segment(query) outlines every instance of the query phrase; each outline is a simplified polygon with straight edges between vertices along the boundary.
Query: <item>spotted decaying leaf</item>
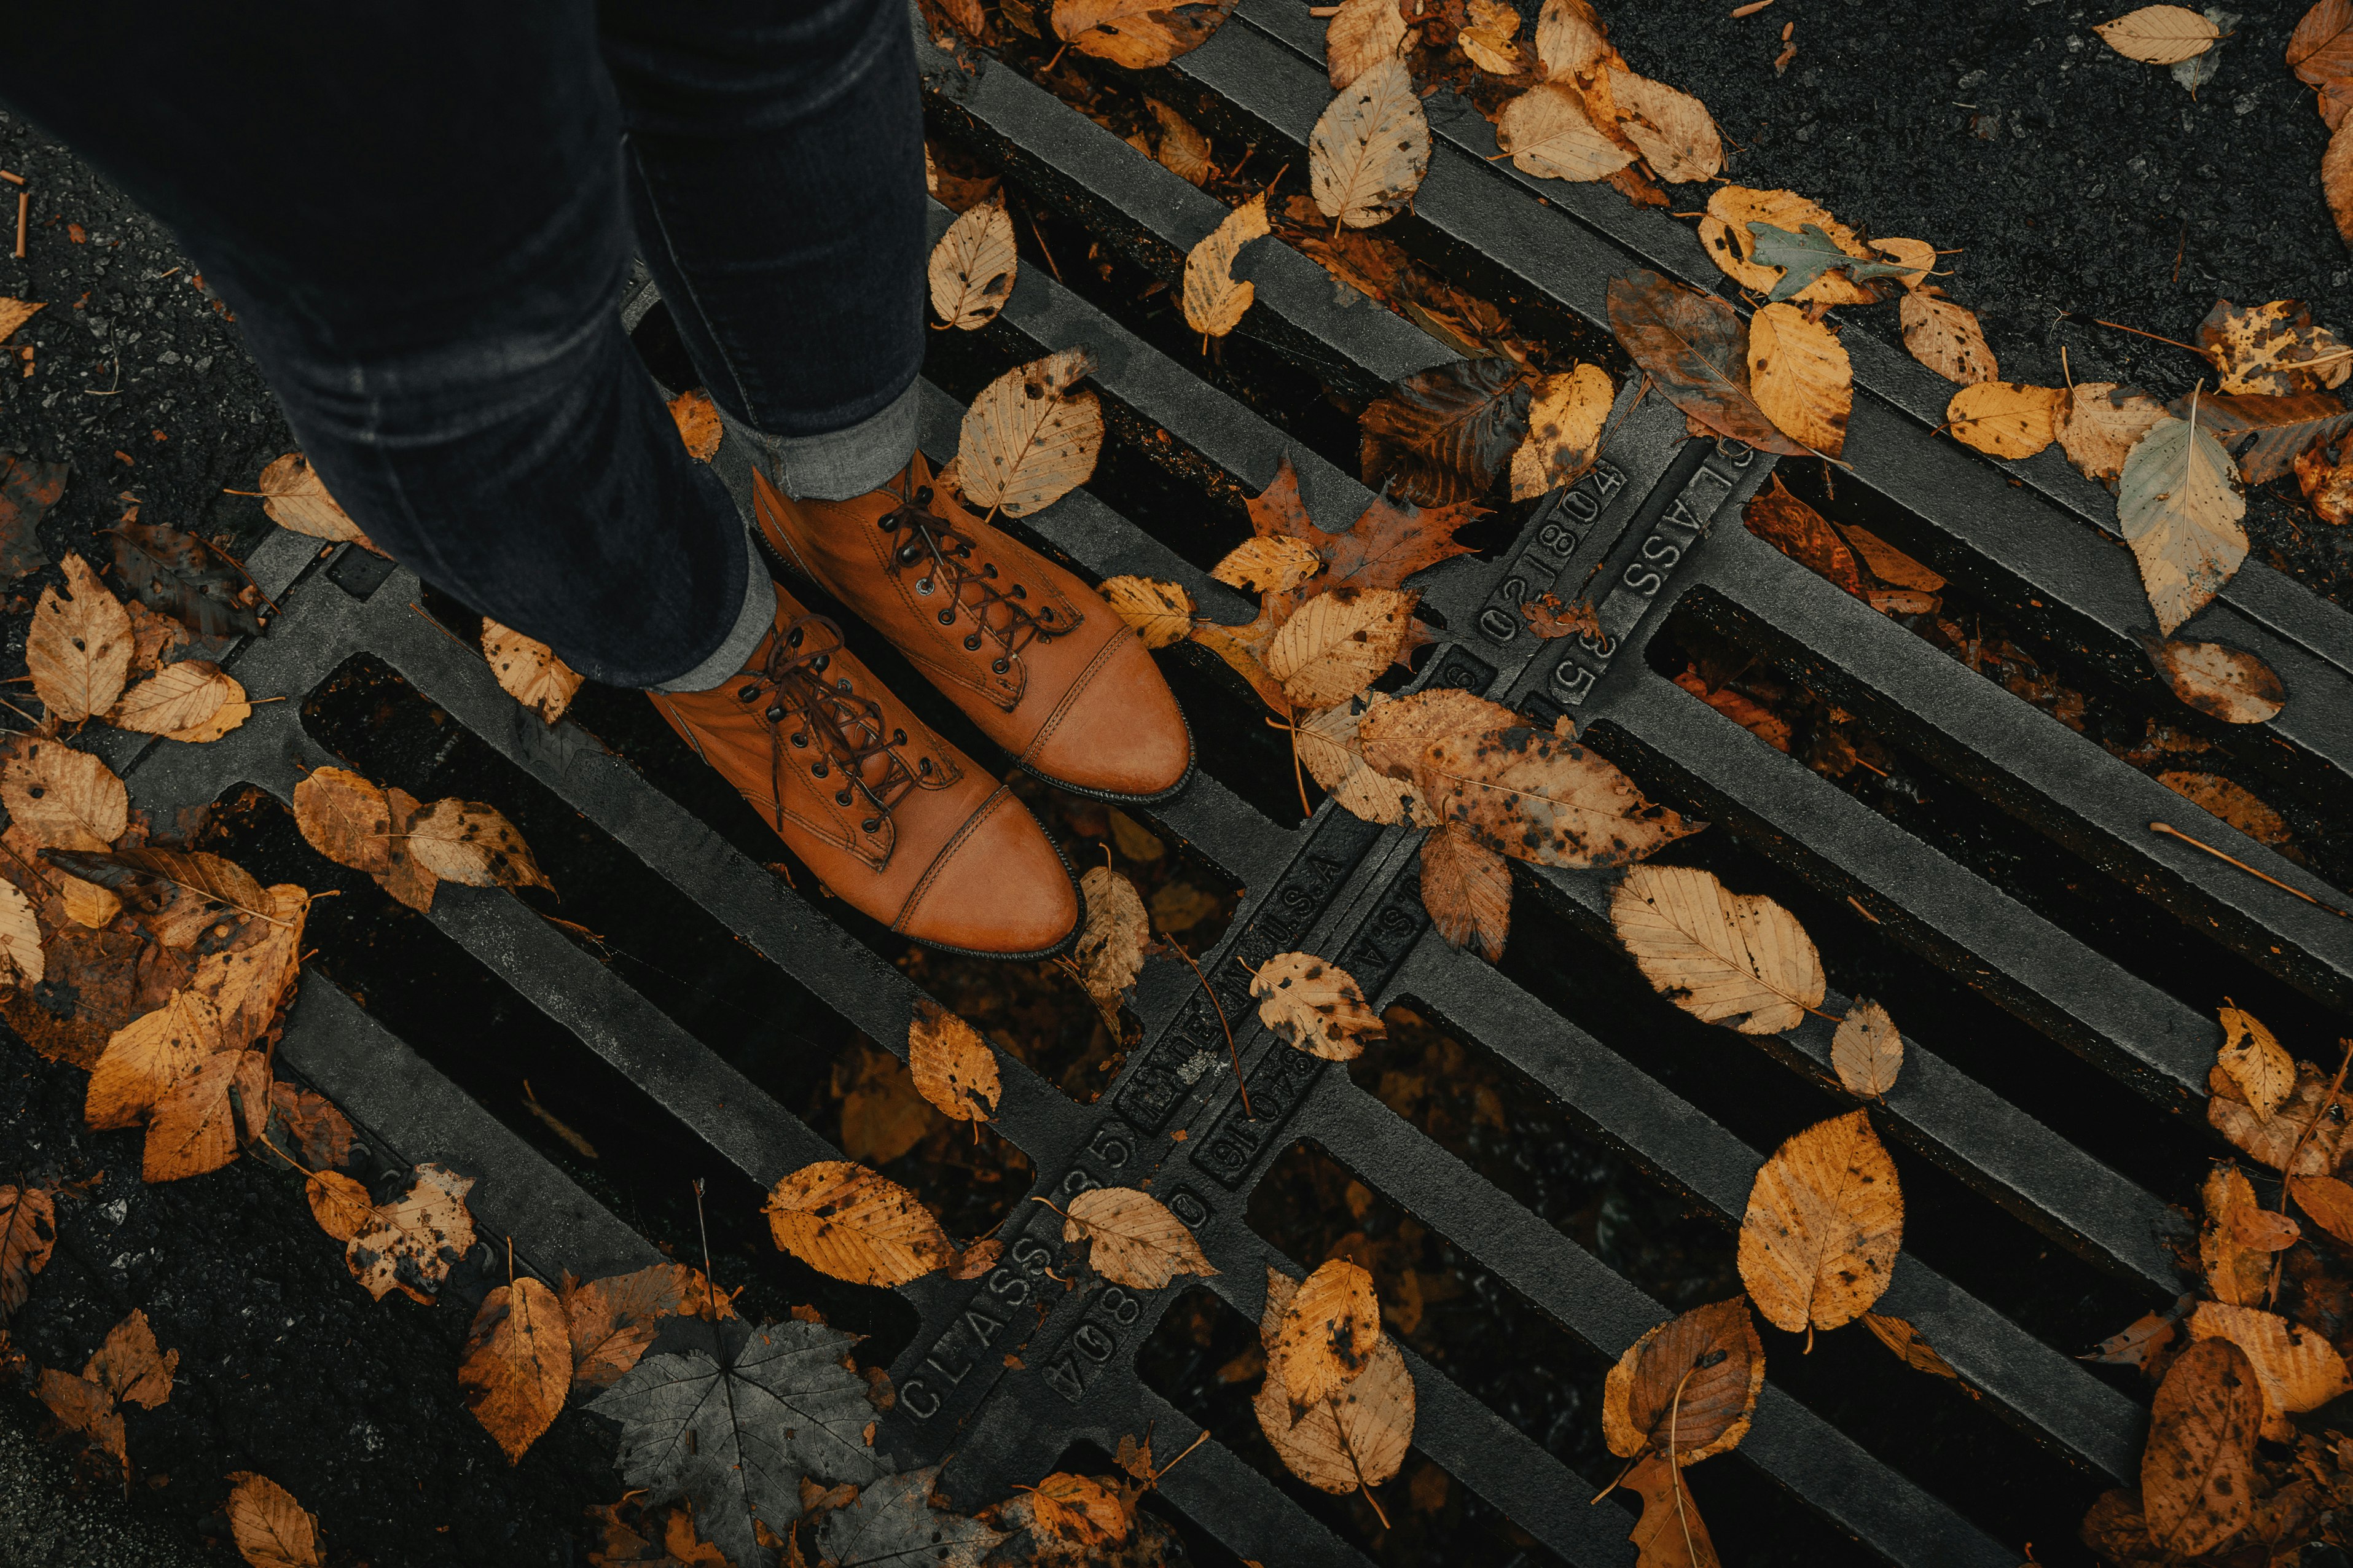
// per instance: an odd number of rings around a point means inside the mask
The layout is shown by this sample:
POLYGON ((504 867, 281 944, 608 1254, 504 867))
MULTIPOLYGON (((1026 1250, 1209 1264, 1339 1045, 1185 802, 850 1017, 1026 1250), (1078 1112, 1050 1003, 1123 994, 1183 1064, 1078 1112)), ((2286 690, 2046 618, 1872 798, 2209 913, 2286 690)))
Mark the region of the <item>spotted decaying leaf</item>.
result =
POLYGON ((1398 655, 1411 622, 1417 595, 1397 589, 1341 587, 1312 597, 1283 623, 1270 645, 1265 664, 1294 709, 1310 711, 1332 706, 1362 692, 1398 655))
POLYGON ((52 1255, 56 1241, 54 1188, 8 1184, 0 1186, 0 1312, 12 1314, 27 1299, 31 1277, 40 1272, 52 1255))
POLYGON ((1796 918, 1764 895, 1734 895, 1712 874, 1696 868, 1635 866, 1613 893, 1610 913, 1613 928, 1653 987, 1695 1016, 1750 1034, 1778 1033, 1796 1026, 1823 998, 1825 981, 1818 952, 1796 918))
POLYGON ((1870 999, 1856 997, 1834 1034, 1831 1044, 1831 1066, 1844 1087, 1861 1098, 1881 1100, 1892 1089, 1903 1065, 1904 1052, 1903 1037, 1885 1008, 1870 999))
POLYGON ((538 887, 553 890, 519 833, 494 806, 448 798, 438 802, 407 825, 406 850, 438 879, 470 886, 538 887))
POLYGON ((2324 1176, 2334 1172, 2342 1157, 2353 1118, 2341 1120, 2326 1112, 2331 1078, 2309 1062, 2297 1062, 2295 1089, 2271 1117, 2258 1116, 2233 1079, 2219 1063, 2209 1074, 2208 1121, 2237 1148, 2263 1164, 2295 1176, 2324 1176), (2292 1150, 2295 1164, 2287 1169, 2292 1150))
POLYGON ((1073 1196, 1065 1211, 1064 1241, 1090 1243, 1089 1265, 1104 1279, 1133 1289, 1157 1289, 1180 1275, 1212 1276, 1219 1272, 1205 1257, 1191 1231, 1165 1205, 1148 1194, 1131 1187, 1090 1188, 1073 1196))
POLYGON ((1125 1540, 1134 1526, 1132 1508, 1121 1492, 1091 1477, 1059 1471, 1047 1476, 1027 1493, 1030 1528, 1042 1543, 1050 1543, 1056 1562, 1063 1550, 1085 1551, 1113 1545, 1125 1540))
POLYGON ((2199 343, 2221 374, 2221 393, 2286 395, 2338 386, 2353 374, 2353 352, 2330 331, 2313 322, 2309 310, 2297 300, 2277 300, 2242 309, 2219 300, 2197 331, 2199 343))
POLYGON ((1384 59, 1398 58, 1407 44, 1407 29, 1403 14, 1396 0, 1345 0, 1326 25, 1325 42, 1328 78, 1335 92, 1344 90, 1359 77, 1384 59))
POLYGON ((336 863, 365 872, 382 872, 389 864, 392 833, 388 800, 382 787, 347 769, 327 767, 311 770, 293 789, 292 806, 297 826, 311 847, 336 863))
POLYGON ((2220 774, 2189 770, 2168 770, 2156 774, 2158 782, 2255 841, 2276 847, 2289 845, 2293 838, 2281 814, 2245 787, 2220 774))
POLYGON ((237 1471, 227 1476, 233 1486, 223 1510, 238 1550, 251 1568, 320 1568, 322 1559, 316 1517, 304 1510, 284 1487, 256 1472, 237 1471))
MULTIPOLYGON (((1322 555, 1305 541, 1282 534, 1254 535, 1223 556, 1210 573, 1212 577, 1231 586, 1270 594, 1282 594, 1299 586, 1324 568, 1322 555)), ((1189 630, 1190 598, 1186 602, 1189 630)))
POLYGON ((1513 454, 1509 471, 1512 500, 1531 500, 1573 482, 1596 462, 1616 394, 1608 374, 1597 365, 1580 363, 1568 372, 1547 374, 1535 388, 1528 407, 1526 437, 1513 454))
POLYGON ((1614 66, 1609 69, 1608 79, 1620 132, 1637 147, 1661 180, 1677 184, 1701 182, 1715 178, 1723 167, 1721 136, 1704 103, 1694 96, 1614 66))
POLYGON ((1641 1513, 1628 1535, 1638 1550, 1637 1568, 1720 1568, 1720 1559, 1679 1468, 1662 1454, 1651 1454, 1636 1463, 1619 1483, 1641 1499, 1641 1513))
POLYGON ((1514 76, 1523 67, 1520 52, 1514 39, 1522 20, 1518 11, 1498 0, 1470 0, 1465 9, 1472 24, 1461 29, 1456 40, 1467 58, 1481 70, 1500 76, 1514 76))
POLYGON ((348 1243, 375 1225, 375 1205, 364 1185, 350 1176, 333 1171, 318 1171, 306 1178, 305 1197, 315 1220, 325 1233, 337 1241, 348 1243))
POLYGON ((220 1050, 220 1020, 213 1002, 191 988, 176 991, 160 1006, 132 1020, 114 1034, 92 1070, 85 1092, 85 1121, 94 1130, 117 1130, 141 1125, 164 1096, 220 1050))
POLYGON ((985 1121, 994 1115, 1002 1089, 995 1054, 977 1030, 957 1015, 944 1008, 927 996, 918 996, 908 1029, 908 1068, 914 1087, 932 1106, 956 1121, 985 1121))
POLYGON ((865 1168, 844 1160, 813 1163, 779 1180, 765 1203, 773 1237, 780 1247, 825 1273, 860 1284, 895 1287, 943 1268, 953 1260, 955 1249, 937 1221, 911 1191, 865 1168))
POLYGON ((1511 156, 1514 166, 1530 174, 1575 182, 1605 180, 1632 163, 1635 154, 1613 141, 1595 125, 1583 97, 1567 84, 1545 81, 1504 104, 1495 122, 1499 148, 1511 156))
MULTIPOLYGON (((1261 1429, 1286 1467, 1306 1482, 1328 1492, 1345 1493, 1381 1484, 1397 1474, 1409 1444, 1415 1418, 1415 1392, 1410 1375, 1397 1343, 1384 1335, 1359 1374, 1335 1393, 1302 1409, 1293 1404, 1281 1378, 1269 1372, 1253 1404, 1261 1429)), ((1286 1315, 1298 1283, 1270 1268, 1266 1309, 1261 1322, 1261 1342, 1271 1355, 1274 1331, 1286 1315)))
POLYGON ((2284 58, 2299 79, 2316 88, 2353 74, 2353 8, 2344 0, 2316 0, 2293 30, 2284 58))
POLYGON ((1193 628, 1198 611, 1190 593, 1180 584, 1131 575, 1121 575, 1104 580, 1098 590, 1123 621, 1134 629, 1148 649, 1165 648, 1185 640, 1193 628))
POLYGON ((1738 1249, 1738 1270, 1759 1313, 1777 1327, 1793 1332, 1838 1328, 1870 1308, 1886 1288, 1902 1240, 1904 1205, 1894 1163, 1873 1131, 1866 1112, 1859 1110, 1807 1129, 1786 1140, 1757 1173, 1743 1221, 1738 1249))
POLYGON ((1998 362, 1973 311, 1924 290, 1906 292, 1899 304, 1899 321, 1905 347, 1918 362, 1943 377, 1966 385, 1999 379, 1998 362))
POLYGON ((1440 936, 1454 947, 1474 949, 1492 963, 1500 962, 1509 930, 1513 879, 1505 858, 1475 838, 1466 825, 1451 821, 1425 837, 1419 854, 1419 884, 1422 901, 1440 936))
POLYGON ((265 467, 256 483, 264 501, 264 513, 274 522, 295 532, 335 542, 354 542, 374 551, 375 546, 336 501, 305 456, 300 451, 286 453, 265 467))
POLYGON ((1207 42, 1230 12, 1235 0, 1190 0, 1172 5, 1166 0, 1055 0, 1051 19, 1055 35, 1081 52, 1133 69, 1148 69, 1165 65, 1207 42))
POLYGON ((38 918, 28 899, 12 883, 0 881, 0 986, 37 984, 44 976, 46 963, 38 918))
POLYGON ((142 1179, 152 1184, 181 1179, 215 1171, 236 1158, 241 1147, 266 1130, 271 1075, 268 1058, 259 1050, 221 1051, 198 1064, 159 1099, 147 1124, 142 1160, 142 1179))
POLYGON ((1013 517, 1030 516, 1082 484, 1092 475, 1102 446, 1104 427, 1099 400, 1093 392, 1077 384, 1092 372, 1094 361, 1085 347, 1071 347, 1008 371, 981 389, 963 417, 955 465, 964 496, 976 506, 997 509, 1013 517))
POLYGON ((430 1163, 415 1167, 408 1190, 390 1203, 372 1206, 366 1224, 347 1239, 346 1264, 355 1278, 377 1300, 395 1289, 428 1306, 448 1278, 448 1269, 474 1245, 473 1221, 463 1201, 474 1180, 430 1163))
POLYGON ((2278 675, 2253 653, 2220 643, 2181 639, 2167 640, 2145 639, 2144 647, 2152 666, 2186 704, 2223 722, 2240 724, 2266 723, 2284 707, 2285 689, 2278 675))
POLYGON ((1978 450, 2003 458, 2017 459, 2032 456, 2050 445, 2056 436, 2055 419, 2066 395, 2063 390, 1989 380, 1963 386, 1948 402, 1946 426, 1955 438, 1978 450))
POLYGON ((953 222, 932 250, 928 265, 928 282, 933 310, 952 329, 976 331, 995 320, 1010 296, 1018 273, 1018 256, 1010 214, 1001 201, 975 205, 953 222))
POLYGON ((572 1377, 573 1357, 566 1315, 554 1289, 527 1274, 489 1292, 474 1319, 458 1378, 470 1410, 514 1464, 561 1413, 572 1377))
POLYGON ((1475 841, 1507 857, 1543 865, 1578 868, 1616 867, 1641 860, 1702 826, 1648 799, 1615 764, 1568 737, 1565 717, 1549 732, 1514 722, 1510 727, 1440 734, 1431 739, 1412 765, 1412 775, 1438 822, 1461 825, 1475 841))
POLYGON ((1602 1405, 1602 1433, 1612 1455, 1631 1459, 1651 1452, 1670 1456, 1683 1467, 1735 1448, 1748 1429, 1765 1374, 1765 1356, 1744 1296, 1687 1310, 1649 1331, 1621 1355, 1606 1379, 1602 1405))
MULTIPOLYGON (((1851 228, 1813 202, 1788 191, 1721 185, 1713 190, 1698 226, 1703 246, 1723 271, 1753 293, 1772 296, 1783 280, 1783 268, 1757 260, 1758 236, 1755 225, 1798 236, 1812 226, 1841 252, 1864 264, 1882 265, 1851 228)), ((1793 294, 1774 296, 1809 304, 1846 305, 1871 303, 1878 298, 1875 290, 1855 281, 1841 270, 1823 269, 1793 294)))
POLYGON ((1132 882, 1115 871, 1102 866, 1091 868, 1080 879, 1087 919, 1071 955, 1083 984, 1099 1007, 1114 1014, 1140 973, 1150 946, 1149 916, 1132 882))
POLYGON ((11 826, 23 830, 37 847, 76 851, 103 851, 128 829, 128 788, 100 758, 53 740, 12 736, 0 751, 0 805, 5 805, 11 826))
POLYGON ((1293 735, 1299 757, 1309 774, 1341 807, 1364 819, 1388 825, 1422 825, 1435 819, 1414 783, 1388 776, 1369 764, 1360 741, 1361 722, 1373 711, 1396 700, 1376 693, 1330 708, 1301 723, 1293 735))
MULTIPOLYGON (((2324 522, 2339 527, 2353 523, 2353 449, 2333 448, 2325 441, 2295 455, 2292 467, 2299 487, 2316 516, 2324 522)), ((2353 88, 2353 78, 2348 78, 2348 88, 2353 88)))
POLYGON ((1270 1331, 1262 1329, 1269 1382, 1279 1383, 1294 1408, 1305 1406, 1335 1395, 1366 1371, 1384 1340, 1379 1303, 1372 1276, 1358 1264, 1336 1257, 1323 1263, 1295 1288, 1270 1331))
POLYGON ((1285 952, 1268 958, 1251 980, 1250 993, 1259 999, 1259 1014, 1265 1026, 1301 1050, 1327 1060, 1350 1060, 1361 1053, 1364 1040, 1385 1037, 1385 1025, 1367 1004, 1356 980, 1334 963, 1306 952, 1285 952))
POLYGON ((1234 279, 1231 269, 1241 250, 1250 242, 1270 234, 1264 192, 1231 210, 1217 226, 1187 253, 1184 272, 1181 301, 1187 322, 1193 331, 1214 338, 1232 331, 1255 299, 1253 283, 1234 279))
POLYGON ((133 644, 130 617, 122 604, 100 584, 87 562, 79 554, 69 553, 62 563, 66 580, 63 593, 56 585, 43 589, 26 635, 25 656, 34 689, 49 717, 69 723, 104 714, 122 693, 130 668, 133 644))
POLYGON ((1433 366, 1396 380, 1359 416, 1361 475, 1367 487, 1419 505, 1447 505, 1477 500, 1492 487, 1530 433, 1529 411, 1535 378, 1524 365, 1507 356, 1489 355, 1433 366))
POLYGON ((1752 395, 1768 419, 1792 440, 1825 457, 1835 457, 1841 453, 1852 402, 1852 370, 1848 355, 1835 334, 1796 305, 1769 303, 1754 314, 1749 324, 1746 364, 1752 395))
POLYGON ((2263 1406, 2263 1436, 2277 1441, 2294 1441, 2295 1429, 2286 1415, 2316 1409, 2353 1388, 2344 1360, 2323 1334, 2254 1306, 2209 1301, 2200 1303, 2188 1322, 2192 1342, 2225 1340, 2236 1345, 2251 1363, 2263 1406))
POLYGON ((2217 1066, 2237 1088, 2245 1103, 2258 1118, 2267 1119, 2274 1114, 2294 1090, 2296 1078, 2295 1063, 2267 1026, 2251 1014, 2227 1005, 2218 1014, 2224 1038, 2217 1058, 2217 1066))
POLYGON ((2207 1286, 2217 1300, 2232 1305, 2260 1305, 2268 1293, 2271 1262, 2269 1251, 2247 1246, 2240 1233, 2239 1222, 2249 1213, 2263 1213, 2250 1181, 2232 1163, 2216 1164, 2205 1181, 2202 1195, 2205 1216, 2200 1231, 2200 1257, 2207 1286))
POLYGON ((1374 63, 1340 92, 1319 118, 1309 137, 1311 190, 1321 212, 1349 228, 1364 228, 1385 221, 1409 202, 1428 169, 1431 137, 1419 99, 1404 62, 1390 56, 1374 63))
POLYGON ((1746 333, 1736 314, 1726 301, 1672 282, 1654 272, 1641 270, 1609 280, 1607 300, 1611 331, 1632 359, 1687 417, 1714 431, 1767 451, 1793 456, 1806 455, 1808 448, 1783 434, 1759 406, 1748 383, 1746 333))
POLYGON ((2076 383, 2060 401, 2054 421, 2054 434, 2069 461, 2086 477, 2113 486, 2119 479, 2126 458, 2152 426, 2168 416, 2163 402, 2137 389, 2110 383, 2076 383))
POLYGON ((2123 466, 2118 490, 2118 522, 2135 557, 2161 634, 2168 636, 2208 604, 2243 563, 2249 544, 2242 523, 2246 503, 2236 484, 2237 467, 2210 432, 2196 427, 2194 408, 2191 421, 2168 417, 2155 424, 2129 453, 2123 466))
POLYGON ((1004 1533, 978 1520, 955 1514, 938 1506, 934 1491, 940 1467, 936 1467, 890 1474, 860 1489, 847 1505, 828 1512, 814 1533, 821 1562, 843 1568, 883 1568, 887 1565, 923 1563, 932 1568, 975 1568, 1006 1539, 1004 1533))
POLYGON ((481 626, 480 642, 484 656, 501 689, 551 726, 560 720, 585 679, 558 658, 549 646, 486 617, 481 626))

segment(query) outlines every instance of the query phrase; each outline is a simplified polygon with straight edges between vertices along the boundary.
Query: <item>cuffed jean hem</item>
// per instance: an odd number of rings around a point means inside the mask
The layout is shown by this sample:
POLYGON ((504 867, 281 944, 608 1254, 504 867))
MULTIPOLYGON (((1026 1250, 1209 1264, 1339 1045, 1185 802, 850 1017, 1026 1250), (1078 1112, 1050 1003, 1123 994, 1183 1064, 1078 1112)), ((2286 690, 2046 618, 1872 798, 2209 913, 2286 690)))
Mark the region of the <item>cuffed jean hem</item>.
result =
POLYGON ((776 586, 747 531, 744 539, 748 560, 745 595, 733 626, 722 645, 702 662, 678 678, 657 684, 651 689, 684 693, 715 689, 744 669, 758 646, 775 624, 777 608, 776 586))
POLYGON ((734 497, 748 523, 754 521, 752 475, 754 468, 787 497, 797 500, 846 500, 881 488, 905 469, 915 450, 921 384, 918 379, 878 412, 841 430, 808 437, 781 437, 756 431, 715 405, 724 435, 712 465, 734 497))

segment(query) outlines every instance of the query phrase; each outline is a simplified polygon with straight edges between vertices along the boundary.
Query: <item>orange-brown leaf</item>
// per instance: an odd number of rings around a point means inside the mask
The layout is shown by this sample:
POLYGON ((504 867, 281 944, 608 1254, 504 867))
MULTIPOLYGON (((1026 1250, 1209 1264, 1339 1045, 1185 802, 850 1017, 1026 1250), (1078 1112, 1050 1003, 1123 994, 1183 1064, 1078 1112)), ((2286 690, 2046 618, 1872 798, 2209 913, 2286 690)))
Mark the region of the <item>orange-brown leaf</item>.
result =
POLYGON ((561 1412, 572 1377, 573 1358, 565 1311, 554 1290, 535 1278, 519 1275, 511 1286, 498 1288, 488 1294, 473 1322, 458 1381, 467 1392, 467 1405, 514 1464, 561 1412))
POLYGON ((1609 280, 1607 302, 1610 325, 1620 344, 1670 400, 1691 418, 1715 431, 1763 450, 1787 455, 1804 455, 1809 449, 1782 433, 1759 406, 1749 387, 1746 332, 1730 305, 1714 295, 1704 294, 1645 269, 1609 280))

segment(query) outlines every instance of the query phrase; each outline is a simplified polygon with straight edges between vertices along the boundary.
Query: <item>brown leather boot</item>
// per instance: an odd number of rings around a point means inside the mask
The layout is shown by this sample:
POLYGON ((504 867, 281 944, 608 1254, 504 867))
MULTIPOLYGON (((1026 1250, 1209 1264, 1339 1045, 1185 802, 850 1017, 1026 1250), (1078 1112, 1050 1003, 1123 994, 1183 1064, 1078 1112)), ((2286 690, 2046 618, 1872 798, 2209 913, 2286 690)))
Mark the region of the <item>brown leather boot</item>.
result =
POLYGON ((929 467, 920 453, 892 486, 847 501, 793 500, 754 473, 755 513, 764 535, 776 552, 878 628, 1026 771, 1074 793, 1116 802, 1148 803, 1171 796, 1188 781, 1193 764, 1192 737, 1175 699, 1138 637, 1083 582, 968 512, 932 485, 929 467))
POLYGON ((780 587, 776 626, 738 676, 711 691, 649 694, 671 726, 768 820, 786 844, 838 897, 916 942, 972 956, 1028 960, 1052 956, 1075 938, 1082 910, 1071 869, 1027 808, 1009 790, 927 729, 844 649, 835 623, 809 613, 780 587))

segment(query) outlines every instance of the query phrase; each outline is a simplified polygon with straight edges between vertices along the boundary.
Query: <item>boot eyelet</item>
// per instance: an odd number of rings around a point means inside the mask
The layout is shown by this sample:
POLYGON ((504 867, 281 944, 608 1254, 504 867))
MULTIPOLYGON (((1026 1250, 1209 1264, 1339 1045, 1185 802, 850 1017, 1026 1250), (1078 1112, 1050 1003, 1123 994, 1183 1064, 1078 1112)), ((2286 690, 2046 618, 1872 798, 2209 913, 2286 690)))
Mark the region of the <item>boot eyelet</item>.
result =
POLYGON ((902 728, 894 728, 892 734, 892 743, 903 745, 907 741, 907 732, 902 728))
POLYGON ((837 679, 836 689, 839 692, 846 694, 850 693, 853 689, 852 684, 849 679, 845 676, 837 679))
POLYGON ((919 766, 918 770, 922 774, 928 775, 934 772, 934 764, 932 759, 927 756, 919 760, 919 766))
POLYGON ((804 640, 804 629, 797 626, 788 630, 786 639, 788 647, 798 648, 804 640))
POLYGON ((738 700, 746 703, 755 700, 760 693, 757 683, 744 685, 738 692, 738 700))
POLYGON ((1050 608, 1046 608, 1039 612, 1039 618, 1044 621, 1052 621, 1055 617, 1055 612, 1050 608))
POLYGON ((994 580, 998 574, 997 569, 993 563, 984 563, 982 570, 982 574, 986 579, 994 580))
POLYGON ((955 618, 955 611, 952 607, 944 609, 939 613, 938 619, 941 625, 953 625, 955 618))
POLYGON ((846 806, 851 803, 852 792, 845 787, 835 795, 836 804, 846 806))
POLYGON ((1026 586, 1017 584, 1010 589, 1011 596, 1016 599, 1027 599, 1026 586))
POLYGON ((967 651, 977 651, 981 645, 981 640, 977 634, 967 637, 964 641, 964 646, 967 651))
POLYGON ((829 771, 828 761, 821 759, 813 764, 810 771, 812 776, 821 778, 827 776, 829 771))
POLYGON ((917 580, 914 585, 916 591, 919 595, 929 595, 933 591, 933 580, 927 576, 917 580))
POLYGON ((928 505, 934 498, 934 491, 932 486, 927 484, 918 486, 915 494, 915 503, 919 505, 928 505))
POLYGON ((790 736, 790 742, 796 748, 805 748, 808 743, 807 736, 806 731, 797 731, 790 736))
POLYGON ((860 831, 870 834, 878 833, 881 825, 880 818, 867 818, 860 825, 860 831))
POLYGON ((774 723, 779 722, 786 717, 786 710, 781 706, 772 706, 765 710, 764 715, 767 722, 774 723))
POLYGON ((1006 673, 1009 668, 1009 661, 1002 657, 994 661, 991 667, 992 671, 1000 675, 1006 673))
POLYGON ((828 667, 830 659, 829 653, 818 653, 810 662, 811 672, 821 673, 828 667))

